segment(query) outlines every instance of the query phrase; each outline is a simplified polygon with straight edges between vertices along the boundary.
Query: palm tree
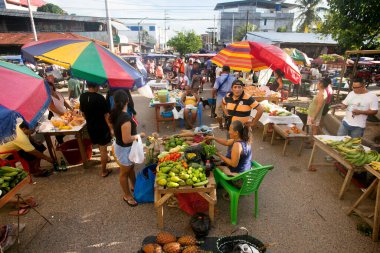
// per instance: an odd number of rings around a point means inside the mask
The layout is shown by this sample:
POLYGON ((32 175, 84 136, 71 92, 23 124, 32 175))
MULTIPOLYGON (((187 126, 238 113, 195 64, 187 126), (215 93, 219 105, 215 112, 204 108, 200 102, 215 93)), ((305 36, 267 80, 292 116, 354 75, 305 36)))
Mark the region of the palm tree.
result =
POLYGON ((321 11, 325 11, 328 9, 320 6, 320 4, 324 1, 322 0, 296 0, 299 5, 298 9, 299 8, 301 12, 297 18, 299 22, 297 29, 298 32, 303 32, 307 33, 315 27, 319 25, 318 24, 322 22, 322 18, 320 16, 321 11))

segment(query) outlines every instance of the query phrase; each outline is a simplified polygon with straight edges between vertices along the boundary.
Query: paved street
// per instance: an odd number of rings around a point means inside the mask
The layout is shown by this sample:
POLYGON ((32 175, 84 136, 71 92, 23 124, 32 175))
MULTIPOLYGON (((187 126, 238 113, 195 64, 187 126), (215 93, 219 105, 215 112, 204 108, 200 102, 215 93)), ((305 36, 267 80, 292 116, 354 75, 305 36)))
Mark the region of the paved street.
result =
MULTIPOLYGON (((229 203, 221 197, 222 190, 218 190, 218 202, 216 206, 216 219, 209 236, 219 237, 230 234, 236 227, 243 226, 249 229, 251 235, 266 243, 274 243, 268 252, 380 252, 380 245, 357 231, 356 226, 363 221, 354 216, 344 214, 362 192, 351 184, 343 201, 337 198, 343 179, 334 168, 320 168, 314 173, 307 171, 307 165, 311 150, 304 150, 301 156, 297 156, 299 142, 291 142, 286 157, 281 156, 283 141, 277 140, 273 146, 261 140, 262 125, 254 131, 253 158, 261 164, 274 164, 274 169, 267 174, 261 186, 259 194, 259 216, 256 220, 253 215, 254 205, 253 197, 242 197, 239 203, 238 226, 231 226, 229 212, 229 203)), ((20 218, 21 222, 26 223, 26 228, 20 238, 20 252, 36 253, 49 252, 136 252, 146 236, 153 235, 160 231, 156 225, 156 214, 153 204, 142 204, 134 208, 129 207, 122 199, 122 193, 118 180, 118 172, 116 163, 112 163, 108 166, 116 168, 108 178, 101 178, 99 165, 86 169, 81 166, 70 168, 68 172, 62 172, 49 177, 35 179, 35 184, 27 186, 21 193, 35 196, 39 204, 38 210, 51 221, 54 225, 45 224, 44 220, 33 211, 20 218)), ((189 226, 190 216, 179 209, 166 207, 164 217, 165 229, 177 235, 192 233, 189 226)), ((148 107, 148 99, 135 93, 133 97, 139 122, 139 129, 149 134, 155 131, 154 116, 154 109, 148 107)), ((11 208, 7 206, 1 209, 1 223, 17 222, 17 218, 7 215, 11 208)), ((171 124, 161 123, 162 134, 173 134, 171 124)), ((209 117, 210 109, 206 108, 203 118, 206 125, 216 126, 209 117)), ((225 132, 215 129, 216 136, 225 136, 225 132)), ((8 252, 17 252, 16 245, 8 252)), ((210 91, 206 89, 204 97, 208 97, 210 91)), ((320 154, 318 159, 323 160, 325 156, 320 154)), ((181 129, 177 121, 177 132, 181 129)))

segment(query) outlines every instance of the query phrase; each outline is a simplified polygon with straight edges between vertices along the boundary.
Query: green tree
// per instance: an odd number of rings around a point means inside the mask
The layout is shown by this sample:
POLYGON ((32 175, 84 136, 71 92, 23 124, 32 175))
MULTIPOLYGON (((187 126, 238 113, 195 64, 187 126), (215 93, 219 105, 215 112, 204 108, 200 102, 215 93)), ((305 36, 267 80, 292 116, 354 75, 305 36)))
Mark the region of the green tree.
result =
POLYGON ((66 12, 58 6, 50 3, 49 3, 37 8, 37 11, 40 12, 54 13, 56 14, 67 15, 67 12, 66 12))
POLYGON ((286 26, 282 26, 277 28, 277 32, 286 32, 287 31, 287 27, 286 26))
POLYGON ((198 51, 198 50, 202 48, 202 40, 200 36, 195 34, 194 30, 190 31, 177 32, 177 35, 171 38, 167 43, 167 45, 173 47, 176 51, 180 53, 181 56, 188 53, 194 53, 198 51))
POLYGON ((253 24, 249 23, 248 22, 246 26, 246 24, 239 26, 234 36, 234 41, 240 41, 245 37, 247 32, 252 32, 256 30, 257 28, 257 26, 253 24))
POLYGON ((331 34, 334 39, 338 41, 340 47, 345 50, 356 49, 375 49, 380 47, 380 1, 376 0, 357 0, 353 1, 337 0, 328 0, 329 7, 329 11, 324 22, 319 30, 321 33, 326 35, 331 34))
POLYGON ((307 33, 313 29, 313 27, 318 27, 318 26, 322 21, 322 17, 321 19, 320 12, 328 10, 325 8, 320 6, 323 0, 298 0, 296 1, 299 5, 298 9, 301 11, 301 12, 297 18, 296 18, 299 22, 297 29, 298 32, 302 32, 307 33))

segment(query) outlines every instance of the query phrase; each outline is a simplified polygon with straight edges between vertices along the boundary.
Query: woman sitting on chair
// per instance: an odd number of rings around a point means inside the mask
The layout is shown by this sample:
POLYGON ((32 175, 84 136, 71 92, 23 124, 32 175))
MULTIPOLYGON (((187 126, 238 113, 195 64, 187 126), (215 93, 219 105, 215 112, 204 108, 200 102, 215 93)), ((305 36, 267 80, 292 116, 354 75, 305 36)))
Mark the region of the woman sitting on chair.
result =
POLYGON ((206 137, 206 140, 214 140, 219 143, 225 146, 228 146, 227 154, 224 156, 219 153, 217 154, 228 167, 229 169, 224 168, 222 169, 225 174, 233 176, 251 169, 251 162, 252 156, 250 134, 250 127, 246 127, 241 121, 236 120, 231 123, 229 131, 230 137, 231 139, 226 140, 209 136, 206 137))

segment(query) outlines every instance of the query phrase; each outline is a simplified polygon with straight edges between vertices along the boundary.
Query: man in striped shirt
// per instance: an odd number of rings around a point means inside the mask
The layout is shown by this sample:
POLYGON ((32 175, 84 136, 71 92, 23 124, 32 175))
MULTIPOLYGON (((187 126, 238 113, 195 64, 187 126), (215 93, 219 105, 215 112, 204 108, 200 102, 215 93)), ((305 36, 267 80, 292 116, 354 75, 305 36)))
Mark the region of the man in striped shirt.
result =
POLYGON ((231 90, 232 92, 227 94, 222 101, 223 106, 222 106, 224 113, 227 117, 232 117, 230 122, 237 120, 241 121, 243 123, 247 126, 253 127, 261 117, 263 113, 263 109, 259 103, 251 96, 244 93, 244 86, 243 82, 239 80, 235 80, 232 84, 231 90), (257 112, 254 118, 251 117, 251 112, 254 108, 257 112))

